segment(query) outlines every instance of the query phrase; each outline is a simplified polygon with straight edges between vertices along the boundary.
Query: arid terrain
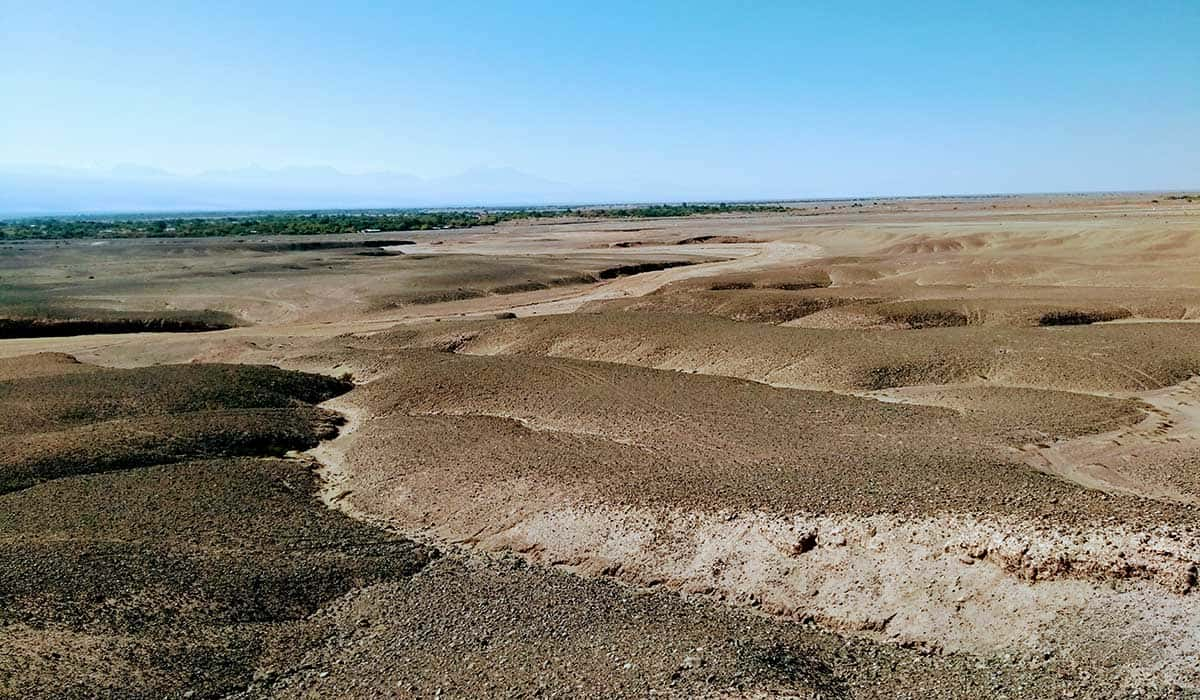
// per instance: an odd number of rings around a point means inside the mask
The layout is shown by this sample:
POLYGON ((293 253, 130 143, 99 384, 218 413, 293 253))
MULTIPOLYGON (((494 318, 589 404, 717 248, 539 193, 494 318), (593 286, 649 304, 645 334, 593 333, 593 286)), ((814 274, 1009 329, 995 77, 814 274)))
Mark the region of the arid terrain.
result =
POLYGON ((0 242, 0 697, 578 697, 1023 698, 1200 697, 1200 200, 1158 193, 800 202, 789 211, 645 219, 538 218, 466 229, 308 237, 0 242))

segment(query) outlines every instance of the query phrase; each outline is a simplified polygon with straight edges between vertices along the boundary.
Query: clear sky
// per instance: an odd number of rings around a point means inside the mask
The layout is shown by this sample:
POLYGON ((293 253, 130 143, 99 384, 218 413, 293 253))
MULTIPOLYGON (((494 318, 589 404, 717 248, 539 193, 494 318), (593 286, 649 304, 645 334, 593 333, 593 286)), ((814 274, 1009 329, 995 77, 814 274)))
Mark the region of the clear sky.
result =
POLYGON ((0 165, 28 164, 107 168, 128 162, 186 173, 213 169, 326 165, 351 173, 385 169, 435 179, 479 167, 505 167, 599 193, 618 184, 656 198, 709 194, 712 198, 1179 188, 1200 188, 1200 2, 804 2, 330 2, 76 2, 0 0, 0 165))

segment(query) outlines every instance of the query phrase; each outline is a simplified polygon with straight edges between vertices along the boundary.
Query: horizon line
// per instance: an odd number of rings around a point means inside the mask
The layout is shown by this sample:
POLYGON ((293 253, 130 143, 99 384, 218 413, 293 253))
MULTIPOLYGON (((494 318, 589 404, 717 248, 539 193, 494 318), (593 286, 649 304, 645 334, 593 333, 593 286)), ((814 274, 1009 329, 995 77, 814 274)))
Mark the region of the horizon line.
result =
POLYGON ((129 217, 198 218, 215 215, 294 214, 392 212, 482 210, 542 210, 617 207, 639 207, 688 204, 699 205, 755 205, 845 202, 857 202, 869 200, 888 201, 947 199, 978 199, 1050 196, 1098 196, 1172 194, 1195 192, 1198 188, 1189 188, 991 192, 897 195, 853 195, 825 197, 739 199, 682 199, 569 201, 549 203, 474 203, 371 207, 253 208, 109 210, 0 211, 0 220, 10 221, 44 218, 108 217, 112 218, 129 217))

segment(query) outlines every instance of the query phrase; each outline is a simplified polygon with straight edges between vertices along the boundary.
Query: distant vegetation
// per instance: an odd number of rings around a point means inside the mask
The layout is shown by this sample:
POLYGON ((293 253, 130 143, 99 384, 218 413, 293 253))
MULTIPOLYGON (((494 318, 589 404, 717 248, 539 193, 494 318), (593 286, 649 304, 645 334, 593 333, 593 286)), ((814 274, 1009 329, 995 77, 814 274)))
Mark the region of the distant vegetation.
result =
POLYGON ((737 212, 785 212, 789 208, 778 205, 748 204, 691 204, 684 203, 610 208, 536 208, 493 210, 413 210, 374 212, 328 212, 201 215, 169 217, 153 215, 136 215, 117 217, 64 216, 0 221, 0 240, 96 238, 195 237, 332 234, 386 231, 417 231, 485 226, 511 220, 572 217, 615 218, 670 217, 737 212))
POLYGON ((683 203, 611 208, 592 208, 576 209, 565 212, 566 215, 573 216, 611 218, 647 218, 672 217, 735 212, 748 212, 753 213, 790 211, 789 207, 778 205, 752 204, 691 204, 683 203))

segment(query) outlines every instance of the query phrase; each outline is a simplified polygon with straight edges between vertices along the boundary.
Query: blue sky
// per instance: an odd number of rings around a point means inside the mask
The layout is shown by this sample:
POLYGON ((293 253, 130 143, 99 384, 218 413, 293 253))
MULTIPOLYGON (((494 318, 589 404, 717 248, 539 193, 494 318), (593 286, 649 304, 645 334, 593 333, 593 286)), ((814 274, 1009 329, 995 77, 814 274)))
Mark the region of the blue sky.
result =
POLYGON ((109 168, 127 162, 185 173, 228 168, 327 165, 352 174, 385 169, 435 179, 479 167, 514 168, 588 193, 645 192, 645 198, 728 198, 1172 188, 1200 188, 1200 2, 650 3, 487 2, 371 3, 73 3, 0 1, 0 166, 48 165, 109 168))

